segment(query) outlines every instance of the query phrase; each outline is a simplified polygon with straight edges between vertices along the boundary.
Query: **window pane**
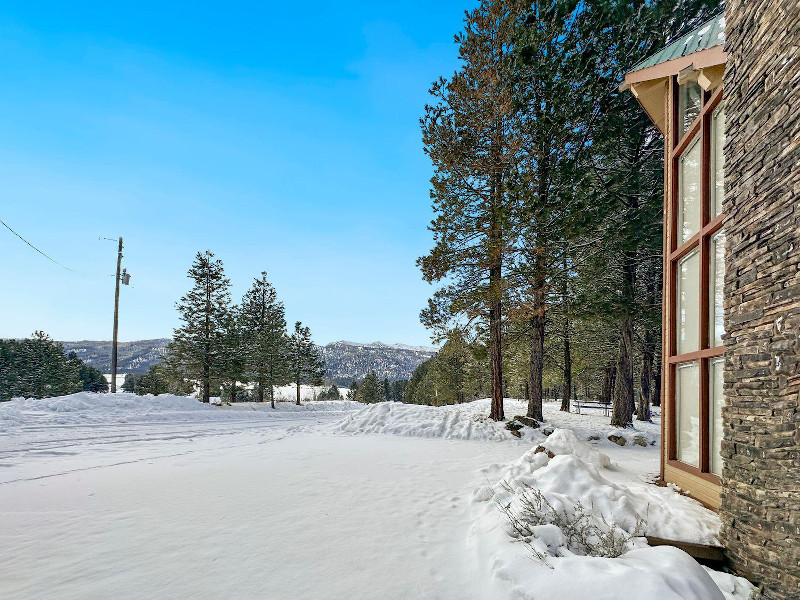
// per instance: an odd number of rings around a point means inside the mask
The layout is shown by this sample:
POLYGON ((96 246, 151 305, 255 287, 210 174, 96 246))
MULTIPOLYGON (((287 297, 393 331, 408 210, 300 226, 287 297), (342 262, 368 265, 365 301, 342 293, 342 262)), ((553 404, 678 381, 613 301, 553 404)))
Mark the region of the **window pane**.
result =
POLYGON ((692 81, 679 86, 679 125, 681 136, 689 129, 694 121, 700 113, 702 101, 702 91, 697 82, 692 81))
POLYGON ((676 403, 675 411, 676 419, 675 429, 676 435, 677 460, 699 468, 700 442, 699 390, 699 367, 697 362, 679 364, 676 369, 675 393, 676 403))
POLYGON ((699 349, 699 319, 700 305, 699 294, 700 262, 699 250, 695 249, 678 262, 677 300, 676 304, 677 334, 677 354, 681 354, 695 351, 699 349))
POLYGON ((711 205, 711 219, 723 213, 724 189, 724 155, 725 133, 725 113, 724 108, 721 104, 715 110, 712 116, 711 149, 711 164, 710 168, 711 178, 711 187, 710 191, 711 205))
POLYGON ((679 166, 678 228, 679 243, 683 243, 699 231, 701 218, 701 195, 700 191, 701 179, 700 165, 701 155, 701 145, 698 138, 692 144, 681 156, 679 166))
POLYGON ((710 255, 710 291, 709 338, 712 347, 723 346, 724 325, 723 312, 725 264, 725 231, 721 231, 711 238, 710 255))
POLYGON ((721 475, 722 468, 721 443, 723 435, 722 408, 724 403, 723 386, 723 376, 724 358, 711 359, 709 366, 709 382, 710 386, 709 395, 709 410, 711 418, 710 425, 709 447, 710 453, 710 471, 717 475, 721 475))

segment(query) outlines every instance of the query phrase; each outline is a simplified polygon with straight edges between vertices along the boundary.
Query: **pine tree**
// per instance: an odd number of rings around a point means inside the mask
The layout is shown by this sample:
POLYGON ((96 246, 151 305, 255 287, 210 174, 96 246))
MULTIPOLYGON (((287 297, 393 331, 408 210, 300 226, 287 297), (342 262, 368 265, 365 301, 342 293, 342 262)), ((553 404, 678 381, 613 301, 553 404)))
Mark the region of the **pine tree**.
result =
POLYGON ((598 2, 585 16, 584 40, 592 49, 592 54, 586 57, 594 69, 593 88, 606 91, 597 94, 596 101, 603 111, 592 135, 591 184, 589 191, 594 209, 593 219, 599 224, 602 269, 608 282, 598 281, 598 287, 613 290, 607 297, 619 334, 613 390, 612 424, 619 427, 629 427, 636 408, 634 400, 634 366, 636 346, 636 328, 648 320, 652 307, 642 302, 642 271, 648 269, 648 261, 661 253, 661 232, 663 169, 663 143, 658 132, 630 94, 619 92, 615 85, 623 79, 624 73, 645 57, 666 44, 667 35, 678 36, 694 27, 719 6, 719 0, 655 0, 651 2, 633 2, 618 0, 614 2, 598 2))
POLYGON ((220 363, 221 378, 228 394, 228 401, 233 404, 236 400, 238 382, 244 379, 246 364, 246 349, 240 309, 235 304, 227 313, 223 319, 221 336, 220 363))
POLYGON ((470 325, 481 324, 488 330, 491 361, 492 392, 491 419, 504 420, 503 403, 502 334, 506 288, 504 270, 517 236, 514 228, 520 224, 518 195, 511 193, 510 180, 520 148, 520 141, 515 134, 515 122, 518 118, 518 105, 515 99, 516 76, 514 40, 526 3, 483 0, 477 8, 467 13, 465 30, 456 36, 462 66, 449 80, 441 78, 429 89, 436 102, 427 106, 421 121, 425 150, 434 165, 431 196, 436 217, 430 226, 436 245, 428 255, 417 260, 425 280, 429 282, 449 281, 436 292, 421 316, 423 323, 443 333, 456 321, 464 320, 470 325))
POLYGON ((291 339, 291 348, 290 352, 291 370, 296 388, 296 404, 301 405, 301 383, 308 383, 315 385, 321 385, 325 372, 325 365, 318 348, 312 343, 310 329, 298 321, 295 325, 295 329, 291 339))
POLYGON ((355 398, 359 402, 369 404, 374 404, 382 401, 382 386, 375 372, 371 370, 365 377, 358 389, 355 398))
POLYGON ((74 363, 78 369, 78 376, 81 382, 82 390, 98 393, 104 393, 109 391, 109 384, 104 375, 97 369, 85 363, 79 358, 75 352, 68 353, 68 360, 74 363))
POLYGON ((193 283, 192 289, 176 304, 182 325, 174 331, 173 340, 169 345, 168 352, 179 365, 188 378, 199 382, 202 402, 206 403, 210 401, 212 382, 218 380, 222 373, 222 341, 225 322, 230 310, 230 280, 225 277, 222 262, 214 257, 213 253, 208 250, 204 253, 198 252, 188 274, 193 283))
POLYGON ((31 338, 19 341, 13 340, 0 340, 0 399, 8 399, 18 396, 34 398, 47 398, 75 393, 83 389, 83 383, 80 377, 80 373, 83 362, 78 359, 73 360, 67 356, 61 344, 54 341, 44 332, 36 331, 31 338))
POLYGON ((256 384, 258 395, 258 402, 264 402, 264 390, 268 390, 271 406, 275 408, 274 388, 290 381, 289 340, 287 335, 284 306, 277 298, 277 294, 274 288, 268 281, 266 272, 262 272, 260 278, 255 279, 252 286, 242 299, 241 316, 241 326, 243 330, 245 370, 256 384))

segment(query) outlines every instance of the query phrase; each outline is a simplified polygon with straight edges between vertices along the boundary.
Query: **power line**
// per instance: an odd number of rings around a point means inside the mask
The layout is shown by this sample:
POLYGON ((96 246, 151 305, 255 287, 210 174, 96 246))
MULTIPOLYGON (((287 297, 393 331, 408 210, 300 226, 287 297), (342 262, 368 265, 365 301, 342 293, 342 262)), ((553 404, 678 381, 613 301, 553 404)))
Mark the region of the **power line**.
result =
POLYGON ((13 234, 31 248, 52 262, 73 273, 77 273, 73 270, 54 259, 39 249, 29 242, 15 231, 7 224, 0 218, 0 223, 6 228, 13 234))

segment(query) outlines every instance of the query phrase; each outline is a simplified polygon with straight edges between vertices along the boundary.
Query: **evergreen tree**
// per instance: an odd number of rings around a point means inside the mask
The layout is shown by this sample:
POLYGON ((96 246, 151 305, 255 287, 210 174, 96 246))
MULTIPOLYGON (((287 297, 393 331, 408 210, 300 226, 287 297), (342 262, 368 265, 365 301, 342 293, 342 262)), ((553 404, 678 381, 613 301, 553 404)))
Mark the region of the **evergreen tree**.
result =
POLYGON ((390 383, 390 395, 389 400, 396 402, 404 402, 404 394, 409 380, 396 380, 390 383))
POLYGON ((199 382, 202 402, 206 403, 210 401, 212 382, 217 381, 222 374, 222 355, 224 326, 230 310, 230 280, 225 277, 222 262, 214 257, 213 253, 207 251, 204 253, 198 252, 188 274, 193 283, 192 288, 176 305, 182 325, 174 331, 173 339, 168 348, 168 352, 188 378, 199 382))
POLYGON ((296 388, 296 404, 301 405, 301 383, 309 383, 313 385, 321 385, 325 372, 325 365, 318 349, 311 340, 310 328, 302 326, 298 320, 295 324, 295 329, 291 339, 291 348, 290 352, 291 370, 296 388))
POLYGON ((341 395, 338 386, 333 382, 330 387, 324 390, 317 397, 318 400, 325 401, 341 400, 341 395))
MULTIPOLYGON (((652 2, 617 1, 592 3, 586 14, 585 41, 593 51, 586 59, 593 64, 595 89, 601 90, 596 99, 603 112, 592 135, 589 195, 592 199, 593 220, 600 224, 598 235, 603 252, 596 255, 605 277, 597 282, 598 288, 613 291, 606 296, 619 333, 613 388, 612 424, 621 427, 630 426, 635 411, 634 372, 637 327, 650 320, 653 299, 642 301, 642 274, 650 268, 650 258, 661 254, 661 231, 663 171, 663 143, 657 130, 629 93, 621 93, 616 85, 635 64, 666 44, 668 36, 682 35, 707 18, 719 5, 719 0, 656 0, 652 2)), ((650 353, 655 341, 648 340, 645 352, 650 353)))
POLYGON ((355 396, 355 400, 362 403, 373 404, 383 401, 383 397, 382 386, 375 372, 371 370, 365 377, 358 389, 355 396))
POLYGON ((359 385, 357 381, 353 380, 350 385, 347 394, 346 399, 350 401, 357 401, 357 396, 359 385))
POLYGON ((235 304, 227 313, 223 321, 221 336, 220 366, 221 378, 230 403, 235 403, 238 389, 237 385, 244 377, 246 366, 246 349, 240 309, 235 304))
POLYGON ((68 357, 60 343, 54 341, 44 332, 36 331, 30 339, 20 340, 0 340, 0 400, 6 400, 14 397, 45 398, 70 394, 83 390, 83 383, 80 376, 82 361, 68 357))
POLYGON ((483 0, 477 8, 467 13, 465 30, 456 36, 462 66, 449 80, 441 78, 429 89, 436 102, 427 106, 421 122, 425 149, 434 166, 431 195, 436 216, 430 227, 436 245, 428 255, 417 260, 425 280, 429 282, 449 281, 436 292, 421 316, 423 323, 443 333, 456 321, 466 321, 469 327, 479 323, 488 330, 492 384, 491 419, 503 420, 502 332, 504 315, 503 304, 507 285, 503 269, 512 257, 520 223, 520 198, 509 185, 521 145, 514 126, 519 117, 515 93, 518 82, 515 66, 515 38, 519 24, 525 15, 525 3, 483 0))
POLYGON ((383 401, 390 401, 391 397, 391 388, 390 383, 387 376, 385 377, 382 383, 383 401))
POLYGON ((138 380, 141 378, 141 375, 131 373, 127 373, 124 378, 121 388, 123 392, 132 393, 136 393, 136 388, 138 380))
POLYGON ((289 355, 290 351, 287 333, 284 306, 278 301, 275 289, 267 280, 267 272, 262 272, 260 278, 255 279, 252 286, 242 299, 241 316, 241 325, 243 332, 245 350, 244 355, 245 370, 256 384, 258 395, 258 402, 263 402, 265 388, 269 393, 271 408, 275 408, 274 388, 291 381, 289 355))
POLYGON ((168 361, 164 361, 151 366, 146 373, 140 374, 127 373, 122 386, 123 391, 140 395, 153 394, 151 395, 169 394, 187 396, 193 393, 194 389, 192 383, 183 378, 181 374, 173 369, 168 361))
POLYGON ((109 391, 109 383, 101 372, 95 368, 85 363, 77 357, 75 352, 68 353, 68 359, 74 363, 78 368, 78 376, 81 382, 82 390, 98 393, 105 393, 109 391))

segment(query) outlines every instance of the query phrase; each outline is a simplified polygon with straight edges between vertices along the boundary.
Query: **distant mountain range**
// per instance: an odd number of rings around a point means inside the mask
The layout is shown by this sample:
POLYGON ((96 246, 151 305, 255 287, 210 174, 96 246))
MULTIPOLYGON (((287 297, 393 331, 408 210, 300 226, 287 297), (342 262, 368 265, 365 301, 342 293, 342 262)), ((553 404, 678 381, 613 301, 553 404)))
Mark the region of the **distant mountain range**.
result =
POLYGON ((354 379, 361 380, 371 371, 375 371, 380 379, 387 378, 391 381, 409 378, 418 365, 436 354, 437 349, 432 347, 417 347, 398 344, 389 345, 378 342, 367 344, 341 341, 328 344, 321 348, 328 372, 328 376, 339 385, 349 385, 354 379))
MULTIPOLYGON (((169 339, 153 339, 118 343, 118 373, 144 373, 154 364, 160 361, 166 353, 166 349, 169 339)), ((111 341, 79 341, 75 342, 61 342, 67 352, 75 352, 78 357, 88 364, 107 374, 111 372, 111 341)))
MULTIPOLYGON (((361 380, 371 371, 375 371, 379 378, 387 378, 391 381, 409 378, 418 365, 434 355, 438 350, 433 347, 424 347, 395 344, 390 345, 379 342, 364 344, 346 341, 338 341, 319 348, 327 365, 327 376, 340 385, 349 385, 353 379, 361 380)), ((118 347, 118 373, 144 373, 164 356, 169 339, 156 339, 128 342, 119 342, 118 347)), ((84 361, 104 373, 110 373, 111 341, 79 341, 77 342, 62 342, 66 351, 73 351, 84 361)))

